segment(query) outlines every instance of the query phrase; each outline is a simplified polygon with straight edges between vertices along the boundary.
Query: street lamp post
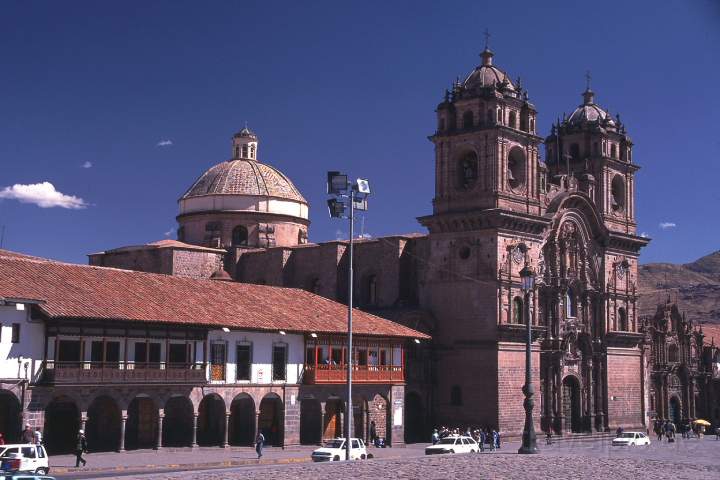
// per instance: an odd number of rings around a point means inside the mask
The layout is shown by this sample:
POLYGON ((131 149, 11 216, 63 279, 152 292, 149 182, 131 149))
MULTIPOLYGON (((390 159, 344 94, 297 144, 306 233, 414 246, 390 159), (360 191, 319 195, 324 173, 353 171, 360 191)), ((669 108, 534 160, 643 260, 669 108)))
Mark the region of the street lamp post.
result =
POLYGON ((351 446, 353 410, 352 403, 352 379, 353 357, 352 331, 353 311, 353 258, 354 214, 355 210, 367 210, 367 197, 370 193, 369 182, 363 179, 357 179, 355 183, 348 182, 348 176, 335 171, 327 173, 327 193, 335 196, 327 201, 330 215, 334 218, 345 218, 349 220, 348 288, 348 327, 347 372, 347 406, 345 415, 346 451, 346 461, 351 460, 351 446))
POLYGON ((531 356, 532 332, 530 309, 530 292, 534 289, 535 273, 528 263, 520 272, 522 288, 524 295, 524 315, 525 319, 527 336, 526 341, 526 359, 525 384, 523 388, 523 392, 525 397, 523 404, 525 411, 525 422, 522 437, 522 444, 518 451, 519 454, 534 454, 539 453, 537 445, 532 414, 534 403, 533 397, 534 393, 531 371, 532 360, 531 356))

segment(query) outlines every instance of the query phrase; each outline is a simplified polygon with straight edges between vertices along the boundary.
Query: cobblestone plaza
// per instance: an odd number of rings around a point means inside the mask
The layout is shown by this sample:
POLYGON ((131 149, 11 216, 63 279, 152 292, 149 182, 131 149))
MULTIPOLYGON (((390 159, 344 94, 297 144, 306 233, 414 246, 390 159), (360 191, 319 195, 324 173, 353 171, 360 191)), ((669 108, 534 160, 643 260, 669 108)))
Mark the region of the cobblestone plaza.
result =
MULTIPOLYGON (((377 459, 362 462, 321 464, 297 461, 279 465, 251 465, 230 468, 182 471, 153 474, 149 472, 141 476, 150 480, 178 480, 201 478, 209 480, 263 478, 287 479, 304 478, 342 478, 371 479, 392 477, 406 479, 474 478, 511 479, 560 478, 584 479, 613 478, 691 479, 696 480, 720 478, 720 464, 718 460, 720 442, 712 438, 680 440, 673 444, 654 442, 649 447, 611 447, 609 438, 597 440, 564 441, 548 446, 543 444, 540 455, 516 455, 518 444, 514 442, 504 444, 502 449, 493 453, 471 454, 451 456, 423 456, 423 444, 410 445, 406 448, 379 451, 377 459)), ((105 473, 85 476, 74 472, 58 478, 139 478, 138 472, 113 477, 105 473)))

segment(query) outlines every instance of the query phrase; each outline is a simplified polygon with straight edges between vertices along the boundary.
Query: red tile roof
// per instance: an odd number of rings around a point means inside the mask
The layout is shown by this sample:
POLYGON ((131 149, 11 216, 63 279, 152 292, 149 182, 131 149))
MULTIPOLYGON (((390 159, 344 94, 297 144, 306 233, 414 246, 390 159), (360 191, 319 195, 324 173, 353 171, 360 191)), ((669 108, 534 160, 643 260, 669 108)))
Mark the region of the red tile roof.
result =
MULTIPOLYGON (((0 251, 0 297, 13 298, 31 298, 44 301, 38 308, 50 318, 123 320, 223 327, 254 330, 299 332, 346 333, 347 306, 302 290, 240 283, 196 279, 66 263, 41 259, 0 251)), ((430 338, 424 334, 382 318, 355 309, 353 333, 364 335, 422 338, 430 338)))

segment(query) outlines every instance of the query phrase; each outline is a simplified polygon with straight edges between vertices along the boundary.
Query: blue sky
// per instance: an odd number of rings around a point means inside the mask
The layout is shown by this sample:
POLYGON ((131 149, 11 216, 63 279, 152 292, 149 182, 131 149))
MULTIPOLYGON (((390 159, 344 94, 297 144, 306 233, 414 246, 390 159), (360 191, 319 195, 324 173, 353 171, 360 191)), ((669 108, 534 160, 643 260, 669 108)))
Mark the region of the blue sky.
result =
POLYGON ((435 129, 434 110, 446 86, 478 64, 486 27, 490 30, 496 65, 521 78, 539 112, 539 130, 546 135, 554 118, 580 104, 586 70, 591 70, 597 102, 621 116, 636 144, 634 158, 642 167, 637 178, 638 229, 653 238, 641 261, 686 262, 720 248, 717 206, 720 196, 720 61, 720 5, 714 1, 624 2, 436 2, 367 0, 354 2, 320 1, 195 2, 167 1, 82 2, 4 1, 0 6, 0 188, 49 182, 58 193, 46 185, 36 188, 68 207, 88 205, 84 208, 45 208, 11 199, 0 200, 0 224, 5 226, 4 247, 37 255, 84 263, 86 253, 174 236, 176 200, 204 169, 229 158, 231 135, 247 121, 260 137, 259 158, 285 171, 311 203, 311 241, 331 240, 345 224, 326 218, 324 173, 334 168, 371 179, 374 192, 365 221, 365 230, 374 236, 423 230, 414 218, 430 213, 433 190, 433 149, 426 137, 435 129))

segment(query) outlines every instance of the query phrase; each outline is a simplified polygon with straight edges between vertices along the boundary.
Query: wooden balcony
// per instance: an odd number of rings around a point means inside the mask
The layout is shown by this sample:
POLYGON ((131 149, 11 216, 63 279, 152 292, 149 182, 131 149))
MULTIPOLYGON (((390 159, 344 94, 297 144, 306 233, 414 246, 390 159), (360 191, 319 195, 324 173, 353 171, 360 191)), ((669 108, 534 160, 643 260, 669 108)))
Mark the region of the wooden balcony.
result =
MULTIPOLYGON (((396 383, 403 383, 405 380, 403 366, 377 365, 357 365, 353 367, 353 383, 383 383, 387 384, 396 383)), ((338 384, 347 382, 347 365, 305 365, 303 376, 303 383, 308 384, 338 384)))
POLYGON ((45 361, 41 382, 58 385, 95 384, 116 384, 133 383, 156 384, 207 384, 205 363, 173 363, 159 362, 155 363, 113 362, 65 362, 45 361))

